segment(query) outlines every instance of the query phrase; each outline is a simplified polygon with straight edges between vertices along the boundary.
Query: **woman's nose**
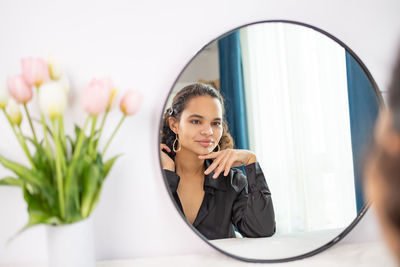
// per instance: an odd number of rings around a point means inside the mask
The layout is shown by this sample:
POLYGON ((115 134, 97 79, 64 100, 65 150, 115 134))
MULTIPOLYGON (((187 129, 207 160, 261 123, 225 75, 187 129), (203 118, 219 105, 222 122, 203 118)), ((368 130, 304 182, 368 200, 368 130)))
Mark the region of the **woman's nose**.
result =
POLYGON ((210 135, 214 134, 213 133, 212 127, 210 126, 211 127, 207 127, 202 130, 201 134, 210 135))

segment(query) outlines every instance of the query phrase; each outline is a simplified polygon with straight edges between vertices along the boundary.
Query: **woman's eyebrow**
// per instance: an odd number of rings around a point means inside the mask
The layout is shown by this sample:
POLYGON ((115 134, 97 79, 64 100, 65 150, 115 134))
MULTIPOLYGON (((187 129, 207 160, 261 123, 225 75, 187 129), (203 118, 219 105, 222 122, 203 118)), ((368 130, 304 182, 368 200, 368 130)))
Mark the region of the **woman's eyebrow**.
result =
MULTIPOLYGON (((196 114, 193 114, 188 117, 189 118, 198 118, 203 119, 204 117, 200 115, 196 114)), ((214 118, 214 120, 218 120, 221 121, 223 120, 219 117, 215 117, 217 118, 214 118)))
POLYGON ((205 117, 202 116, 197 114, 193 114, 189 116, 189 118, 193 118, 193 117, 197 118, 201 118, 201 119, 205 117))

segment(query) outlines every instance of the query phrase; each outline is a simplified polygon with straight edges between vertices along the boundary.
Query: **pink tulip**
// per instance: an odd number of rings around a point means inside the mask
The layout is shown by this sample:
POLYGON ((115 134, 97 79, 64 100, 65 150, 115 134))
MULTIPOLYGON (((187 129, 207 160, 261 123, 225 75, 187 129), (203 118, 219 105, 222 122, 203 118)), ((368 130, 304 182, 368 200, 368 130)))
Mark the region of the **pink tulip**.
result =
POLYGON ((31 100, 33 95, 33 91, 31 87, 27 84, 22 75, 17 75, 12 77, 8 77, 7 82, 8 90, 10 94, 17 102, 21 104, 25 104, 31 100))
POLYGON ((136 113, 139 109, 142 102, 143 97, 142 96, 139 92, 131 90, 128 90, 122 98, 120 104, 120 108, 122 112, 126 115, 132 115, 136 113))
POLYGON ((108 105, 111 94, 113 88, 113 84, 111 79, 107 78, 101 79, 93 79, 85 89, 81 97, 81 102, 83 109, 92 115, 97 115, 105 111, 108 105))
POLYGON ((34 85, 39 86, 50 79, 48 65, 44 59, 38 58, 29 57, 27 58, 23 58, 21 61, 22 70, 22 74, 24 78, 28 85, 32 86, 34 85))

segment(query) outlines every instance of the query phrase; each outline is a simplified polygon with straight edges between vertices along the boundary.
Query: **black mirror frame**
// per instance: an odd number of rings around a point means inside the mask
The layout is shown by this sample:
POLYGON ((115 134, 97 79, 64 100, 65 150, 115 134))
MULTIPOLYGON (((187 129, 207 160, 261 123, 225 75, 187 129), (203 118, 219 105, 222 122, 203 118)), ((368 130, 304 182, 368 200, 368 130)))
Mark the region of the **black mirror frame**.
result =
MULTIPOLYGON (((199 235, 199 237, 209 245, 221 253, 244 262, 261 263, 279 263, 293 261, 303 259, 317 254, 331 247, 345 237, 358 223, 366 213, 371 204, 370 201, 366 201, 366 202, 356 217, 349 226, 344 229, 339 235, 324 245, 316 249, 298 256, 279 259, 255 259, 238 256, 225 251, 210 242, 196 229, 189 223, 181 212, 179 212, 179 208, 172 195, 169 189, 168 183, 162 169, 160 150, 158 150, 159 164, 160 170, 164 179, 164 184, 172 202, 180 216, 193 231, 199 235)), ((185 70, 200 53, 210 44, 231 33, 244 27, 264 23, 286 23, 293 24, 309 28, 325 35, 340 45, 353 57, 360 66, 370 81, 378 101, 380 108, 384 107, 384 102, 378 86, 367 68, 354 51, 341 41, 327 32, 317 27, 305 23, 287 20, 264 20, 243 25, 235 28, 215 38, 202 47, 190 60, 179 74, 172 85, 168 95, 170 95, 175 85, 185 70)), ((161 137, 161 130, 159 130, 157 144, 159 144, 161 137)), ((163 114, 161 114, 160 124, 159 129, 162 129, 162 122, 163 114)), ((164 103, 162 111, 164 111, 167 103, 168 98, 164 103)))

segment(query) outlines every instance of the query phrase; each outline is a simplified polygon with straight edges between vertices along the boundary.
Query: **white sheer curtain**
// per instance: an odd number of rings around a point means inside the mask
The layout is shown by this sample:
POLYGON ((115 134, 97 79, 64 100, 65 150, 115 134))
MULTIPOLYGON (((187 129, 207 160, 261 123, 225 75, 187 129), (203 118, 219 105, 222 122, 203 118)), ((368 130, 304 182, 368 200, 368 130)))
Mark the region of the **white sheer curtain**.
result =
POLYGON ((271 190, 276 214, 277 233, 286 233, 321 230, 345 227, 355 218, 356 210, 347 87, 345 50, 332 40, 318 32, 301 26, 278 23, 256 24, 241 31, 241 41, 250 141, 250 147, 257 155, 271 190))

